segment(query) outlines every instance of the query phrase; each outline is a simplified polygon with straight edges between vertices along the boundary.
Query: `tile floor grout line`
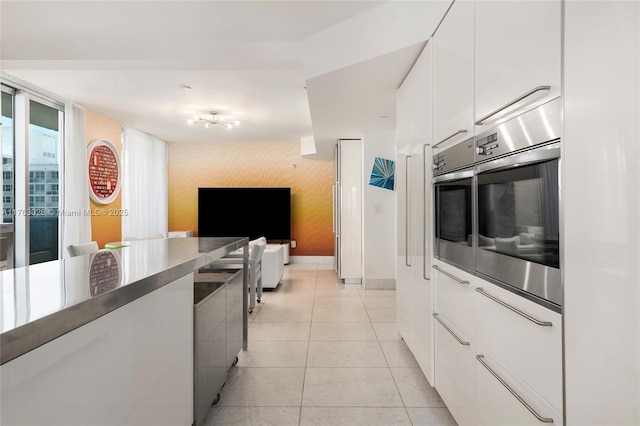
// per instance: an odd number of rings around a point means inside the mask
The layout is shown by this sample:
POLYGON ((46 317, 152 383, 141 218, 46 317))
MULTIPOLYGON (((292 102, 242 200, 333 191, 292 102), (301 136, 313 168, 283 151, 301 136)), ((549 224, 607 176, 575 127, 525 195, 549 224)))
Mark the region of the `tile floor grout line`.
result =
POLYGON ((314 283, 313 299, 311 309, 311 314, 310 323, 307 342, 307 351, 305 360, 305 364, 303 376, 303 380, 301 394, 299 414, 298 421, 298 426, 301 426, 302 421, 302 417, 304 397, 304 391, 305 387, 308 364, 310 348, 312 327, 313 323, 313 314, 315 302, 315 293, 317 286, 317 269, 316 271, 316 277, 314 283))

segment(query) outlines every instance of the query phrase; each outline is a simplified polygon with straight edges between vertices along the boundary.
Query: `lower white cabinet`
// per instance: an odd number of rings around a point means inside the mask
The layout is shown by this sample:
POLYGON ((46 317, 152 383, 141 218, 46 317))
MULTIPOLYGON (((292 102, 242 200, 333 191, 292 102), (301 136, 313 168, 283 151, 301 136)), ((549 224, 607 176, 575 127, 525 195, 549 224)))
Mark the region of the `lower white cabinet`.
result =
POLYGON ((442 262, 432 261, 437 267, 433 275, 435 292, 435 386, 444 401, 459 425, 523 425, 547 423, 562 424, 562 316, 520 296, 442 262))
POLYGON ((490 351, 501 360, 523 380, 558 410, 562 410, 562 319, 561 315, 494 285, 477 286, 475 293, 476 297, 476 338, 490 351))
POLYGON ((556 410, 495 358, 478 345, 479 354, 476 355, 476 375, 477 397, 476 402, 477 424, 487 426, 501 426, 540 425, 545 423, 562 426, 563 422, 562 414, 556 410))
POLYGON ((475 360, 476 346, 475 342, 448 317, 441 313, 434 313, 435 323, 435 385, 441 397, 446 403, 449 409, 459 426, 476 424, 475 402, 476 398, 476 364, 475 360))
POLYGON ((452 266, 446 263, 434 260, 433 274, 437 300, 437 312, 446 310, 454 321, 465 330, 473 335, 475 332, 475 322, 476 322, 474 305, 475 301, 474 282, 475 277, 470 274, 452 266))
POLYGON ((194 419, 193 317, 194 277, 191 273, 177 280, 51 341, 5 364, 0 367, 2 407, 0 421, 1 425, 159 425, 191 425, 194 419))

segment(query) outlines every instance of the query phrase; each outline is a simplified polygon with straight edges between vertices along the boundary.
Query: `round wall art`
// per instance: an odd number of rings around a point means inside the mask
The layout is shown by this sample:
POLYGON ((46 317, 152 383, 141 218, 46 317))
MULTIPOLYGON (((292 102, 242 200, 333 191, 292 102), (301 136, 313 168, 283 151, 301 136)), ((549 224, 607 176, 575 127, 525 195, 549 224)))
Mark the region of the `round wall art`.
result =
POLYGON ((90 190, 90 196, 93 201, 100 204, 110 204, 117 196, 120 189, 122 179, 119 154, 115 147, 109 140, 103 139, 96 139, 89 144, 88 149, 88 170, 90 190))

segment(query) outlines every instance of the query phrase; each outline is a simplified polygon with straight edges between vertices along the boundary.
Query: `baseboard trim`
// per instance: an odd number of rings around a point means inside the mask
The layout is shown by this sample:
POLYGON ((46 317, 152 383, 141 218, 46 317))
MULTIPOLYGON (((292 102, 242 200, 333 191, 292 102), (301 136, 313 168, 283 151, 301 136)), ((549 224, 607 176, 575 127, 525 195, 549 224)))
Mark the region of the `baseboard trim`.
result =
POLYGON ((369 279, 365 278, 363 286, 365 290, 396 290, 396 284, 395 279, 369 279))
POLYGON ((290 256, 290 263, 311 263, 334 264, 334 256, 290 256))

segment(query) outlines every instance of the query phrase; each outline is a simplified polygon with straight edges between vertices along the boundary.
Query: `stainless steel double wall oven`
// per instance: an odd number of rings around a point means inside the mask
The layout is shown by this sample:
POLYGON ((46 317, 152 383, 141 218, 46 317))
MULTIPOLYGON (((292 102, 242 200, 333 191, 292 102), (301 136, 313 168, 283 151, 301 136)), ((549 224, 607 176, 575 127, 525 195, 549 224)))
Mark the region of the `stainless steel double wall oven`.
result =
POLYGON ((557 312, 562 312, 562 286, 560 272, 560 143, 561 121, 560 99, 555 99, 463 142, 434 155, 435 257, 503 287, 557 312))

